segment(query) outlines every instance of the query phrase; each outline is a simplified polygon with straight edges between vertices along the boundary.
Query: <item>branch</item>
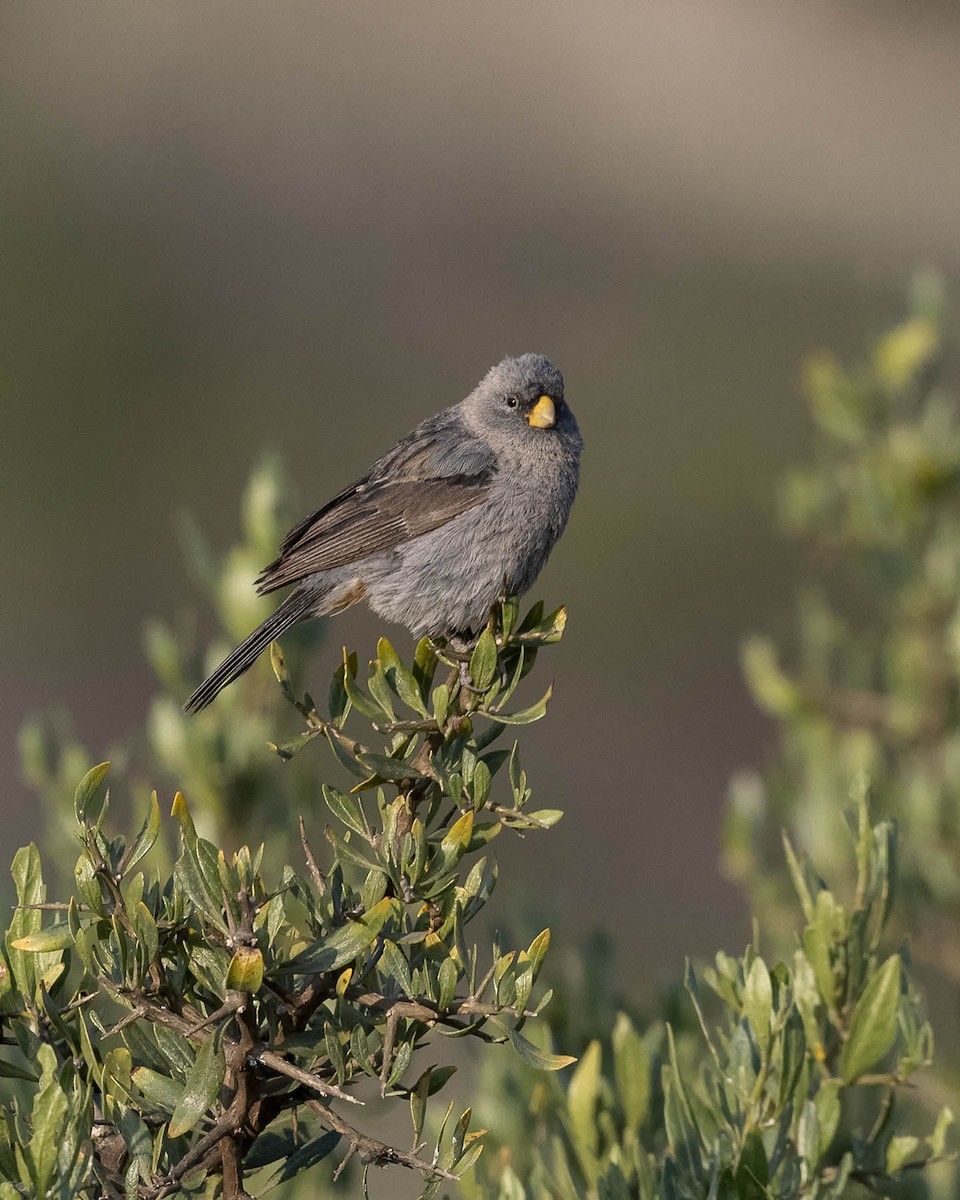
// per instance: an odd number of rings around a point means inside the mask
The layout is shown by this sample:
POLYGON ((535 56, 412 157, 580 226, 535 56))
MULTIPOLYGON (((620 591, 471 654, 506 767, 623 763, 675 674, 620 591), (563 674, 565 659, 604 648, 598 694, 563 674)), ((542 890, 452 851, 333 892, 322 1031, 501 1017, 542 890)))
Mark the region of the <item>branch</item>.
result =
POLYGON ((265 1049, 254 1052, 253 1056, 258 1062, 278 1073, 284 1075, 325 1096, 332 1096, 356 1105, 363 1105, 363 1101, 351 1096, 334 1085, 325 1083, 315 1075, 291 1064, 274 1052, 265 1049))
POLYGON ((442 1178, 452 1182, 459 1182, 459 1177, 443 1168, 419 1158, 416 1154, 403 1151, 364 1134, 350 1125, 333 1110, 317 1100, 308 1100, 307 1104, 314 1111, 325 1126, 347 1138, 350 1143, 350 1154, 357 1153, 363 1162, 381 1166, 391 1164, 402 1165, 430 1176, 442 1178))

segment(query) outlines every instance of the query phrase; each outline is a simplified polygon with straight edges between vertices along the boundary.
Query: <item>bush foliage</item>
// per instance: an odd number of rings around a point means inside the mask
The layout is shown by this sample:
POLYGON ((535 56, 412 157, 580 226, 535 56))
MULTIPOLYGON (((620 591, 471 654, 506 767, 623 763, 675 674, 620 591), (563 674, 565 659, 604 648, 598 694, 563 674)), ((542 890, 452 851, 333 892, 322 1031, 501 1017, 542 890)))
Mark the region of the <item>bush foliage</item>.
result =
POLYGON ((504 600, 463 664, 424 639, 409 669, 384 638, 362 687, 355 656, 345 656, 330 685, 327 716, 295 692, 277 646, 272 661, 282 691, 303 718, 303 732, 273 747, 285 760, 322 738, 357 783, 348 793, 325 783, 327 869, 322 872, 301 825, 304 868, 264 881, 261 848, 242 847, 230 857, 199 835, 182 793, 173 800, 181 848, 172 872, 146 875, 141 865, 159 836, 162 815, 154 794, 139 834, 128 843, 108 830, 108 798, 99 799, 109 764, 89 770, 76 791, 74 814, 81 851, 75 869, 76 893, 65 903, 47 904, 36 847, 22 849, 12 865, 20 905, 6 937, 7 964, 0 1004, 19 1052, 2 1070, 35 1086, 10 1109, 0 1131, 0 1167, 7 1192, 41 1196, 124 1195, 153 1200, 178 1191, 235 1198, 293 1177, 342 1147, 364 1165, 397 1163, 422 1172, 427 1198, 474 1162, 481 1149, 469 1109, 454 1116, 452 1103, 425 1158, 422 1141, 428 1099, 448 1081, 450 1068, 411 1069, 413 1054, 445 1035, 511 1042, 520 1055, 542 1069, 560 1069, 572 1059, 542 1052, 520 1030, 546 998, 532 995, 549 941, 548 929, 519 949, 495 946, 489 959, 466 940, 466 927, 485 908, 498 876, 486 847, 503 829, 544 830, 561 816, 555 810, 533 810, 518 747, 497 747, 507 730, 542 717, 548 697, 519 709, 510 700, 542 647, 560 638, 565 617, 536 605, 521 623, 515 602, 504 600), (343 1115, 363 1079, 411 1108, 413 1149, 404 1151, 375 1139, 343 1115), (345 729, 352 711, 385 743, 376 750, 345 729))

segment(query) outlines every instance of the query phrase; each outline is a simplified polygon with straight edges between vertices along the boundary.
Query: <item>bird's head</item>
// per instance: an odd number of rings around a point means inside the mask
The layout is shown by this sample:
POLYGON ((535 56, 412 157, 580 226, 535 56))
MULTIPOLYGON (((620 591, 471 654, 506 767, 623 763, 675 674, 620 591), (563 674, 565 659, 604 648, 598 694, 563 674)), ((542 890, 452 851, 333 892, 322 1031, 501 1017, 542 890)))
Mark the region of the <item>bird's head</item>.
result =
POLYGON ((490 369, 464 403, 474 428, 495 440, 508 439, 512 441, 577 433, 576 423, 564 399, 564 382, 561 372, 543 355, 525 354, 518 357, 507 357, 490 369))

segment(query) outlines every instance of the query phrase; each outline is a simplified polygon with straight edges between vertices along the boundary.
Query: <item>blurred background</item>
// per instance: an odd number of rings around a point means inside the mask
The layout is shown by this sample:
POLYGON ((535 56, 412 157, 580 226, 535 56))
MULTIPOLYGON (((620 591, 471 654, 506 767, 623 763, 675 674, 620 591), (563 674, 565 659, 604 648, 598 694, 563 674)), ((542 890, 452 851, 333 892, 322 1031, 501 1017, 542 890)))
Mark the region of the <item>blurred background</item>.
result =
MULTIPOLYGON (((592 864, 604 868, 560 910, 570 932, 611 924, 627 985, 678 972, 681 956, 741 945, 750 934, 739 894, 721 878, 717 859, 724 795, 734 769, 764 763, 772 737, 741 682, 738 645, 750 630, 783 630, 804 561, 776 531, 774 487, 785 466, 803 459, 811 437, 797 382, 803 357, 823 343, 850 357, 901 308, 914 267, 935 262, 954 286, 960 272, 959 9, 938 3, 714 3, 434 5, 259 3, 6 5, 0 54, 4 112, 2 520, 2 856, 41 832, 40 814, 19 774, 16 734, 28 713, 62 708, 95 762, 144 722, 156 686, 141 647, 145 619, 195 610, 201 631, 213 631, 213 614, 184 567, 173 516, 192 511, 216 547, 237 541, 243 487, 266 447, 279 451, 304 512, 326 500, 424 416, 462 397, 502 354, 540 350, 560 365, 587 444, 582 489, 568 532, 533 595, 570 608, 568 635, 548 660, 558 680, 549 722, 525 733, 525 759, 540 805, 567 809, 567 819, 537 841, 536 905, 547 907, 592 864)), ((379 627, 356 609, 338 619, 305 672, 322 693, 342 641, 369 656, 379 627)), ((154 779, 168 802, 174 780, 154 779)))

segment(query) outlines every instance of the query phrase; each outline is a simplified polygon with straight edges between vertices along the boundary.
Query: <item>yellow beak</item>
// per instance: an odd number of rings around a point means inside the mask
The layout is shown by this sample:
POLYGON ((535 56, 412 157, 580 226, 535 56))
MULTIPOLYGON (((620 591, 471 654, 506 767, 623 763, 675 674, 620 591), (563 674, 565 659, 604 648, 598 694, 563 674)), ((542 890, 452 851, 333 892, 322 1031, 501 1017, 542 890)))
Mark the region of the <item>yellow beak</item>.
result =
POLYGON ((541 395, 527 417, 529 426, 545 429, 553 427, 556 420, 556 412, 553 400, 548 395, 541 395))

